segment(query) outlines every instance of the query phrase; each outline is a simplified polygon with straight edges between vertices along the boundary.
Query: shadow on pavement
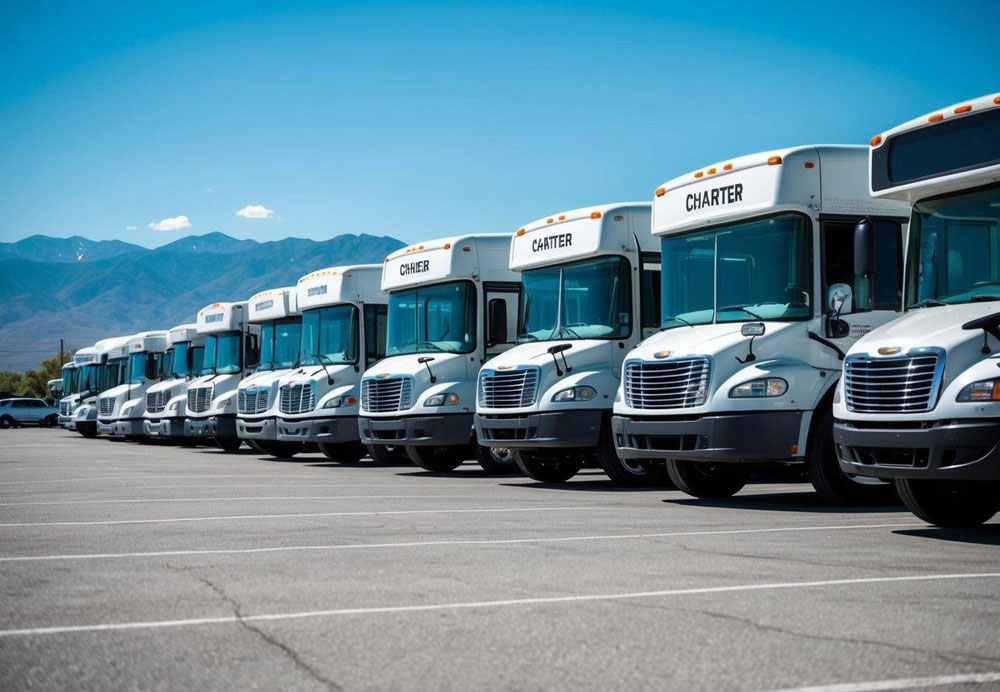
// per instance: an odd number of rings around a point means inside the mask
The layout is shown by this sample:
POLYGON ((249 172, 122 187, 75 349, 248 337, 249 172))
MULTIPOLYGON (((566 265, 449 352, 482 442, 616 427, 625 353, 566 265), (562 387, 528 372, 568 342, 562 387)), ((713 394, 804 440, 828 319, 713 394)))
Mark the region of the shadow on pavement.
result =
POLYGON ((893 531, 894 534, 953 542, 1000 546, 1000 524, 991 524, 980 527, 964 529, 942 528, 929 526, 925 528, 915 529, 902 529, 893 531))
POLYGON ((825 503, 818 494, 810 490, 802 492, 787 492, 752 494, 738 494, 732 497, 719 499, 671 498, 664 499, 663 502, 682 506, 713 507, 736 509, 791 512, 848 514, 859 513, 890 513, 903 511, 902 505, 885 505, 852 507, 834 506, 825 503))

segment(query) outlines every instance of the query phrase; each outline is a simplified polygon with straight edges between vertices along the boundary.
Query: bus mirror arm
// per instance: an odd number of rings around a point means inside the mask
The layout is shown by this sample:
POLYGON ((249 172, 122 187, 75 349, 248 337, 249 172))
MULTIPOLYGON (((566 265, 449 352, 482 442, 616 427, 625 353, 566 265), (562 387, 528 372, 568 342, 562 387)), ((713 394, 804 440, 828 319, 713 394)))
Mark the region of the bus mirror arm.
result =
POLYGON ((567 373, 572 372, 572 367, 568 365, 564 352, 572 348, 572 344, 559 344, 548 348, 547 351, 552 357, 555 365, 557 376, 561 377, 564 373, 560 368, 556 354, 560 354, 562 358, 565 371, 567 373))
POLYGON ((984 341, 981 349, 982 353, 987 354, 991 352, 988 342, 988 336, 992 336, 1000 342, 1000 314, 993 313, 984 317, 978 318, 965 323, 961 326, 965 330, 971 330, 982 329, 984 333, 984 341))
POLYGON ((432 384, 436 382, 436 378, 433 373, 428 363, 436 359, 428 356, 425 356, 418 358, 418 363, 425 365, 430 377, 430 381, 432 384))

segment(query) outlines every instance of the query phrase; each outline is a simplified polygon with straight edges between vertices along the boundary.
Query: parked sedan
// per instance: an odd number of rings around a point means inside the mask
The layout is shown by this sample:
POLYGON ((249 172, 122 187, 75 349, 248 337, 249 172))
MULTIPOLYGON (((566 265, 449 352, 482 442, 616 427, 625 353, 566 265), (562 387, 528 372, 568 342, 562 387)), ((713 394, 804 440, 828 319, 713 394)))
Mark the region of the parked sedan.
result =
POLYGON ((40 399, 30 398, 13 398, 0 401, 0 428, 4 429, 22 425, 37 425, 47 427, 55 425, 58 421, 59 412, 57 408, 40 399))

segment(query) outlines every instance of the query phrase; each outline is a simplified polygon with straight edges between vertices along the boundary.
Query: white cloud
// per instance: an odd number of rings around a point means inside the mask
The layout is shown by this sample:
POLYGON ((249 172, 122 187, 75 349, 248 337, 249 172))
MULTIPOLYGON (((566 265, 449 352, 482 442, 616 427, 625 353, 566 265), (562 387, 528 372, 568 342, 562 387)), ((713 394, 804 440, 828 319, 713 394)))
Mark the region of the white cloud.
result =
POLYGON ((191 223, 187 216, 183 215, 173 217, 169 217, 157 222, 149 224, 149 228, 155 231, 173 231, 191 227, 191 223))
POLYGON ((248 205, 236 212, 236 215, 239 216, 250 219, 254 219, 275 218, 275 214, 274 210, 267 208, 262 205, 248 205))
POLYGON ((129 225, 125 227, 126 232, 127 231, 135 231, 137 230, 137 226, 133 225, 129 225))

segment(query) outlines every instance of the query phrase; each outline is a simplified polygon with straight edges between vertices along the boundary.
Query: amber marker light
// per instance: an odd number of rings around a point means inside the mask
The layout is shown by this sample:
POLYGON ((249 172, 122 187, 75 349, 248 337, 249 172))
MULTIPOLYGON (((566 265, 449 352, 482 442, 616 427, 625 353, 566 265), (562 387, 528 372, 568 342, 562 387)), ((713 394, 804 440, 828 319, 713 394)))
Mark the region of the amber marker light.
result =
POLYGON ((727 171, 731 171, 733 169, 733 165, 732 163, 728 163, 723 166, 723 170, 727 171))
POLYGON ((717 170, 716 168, 712 167, 713 168, 709 168, 707 172, 708 172, 709 175, 713 175, 716 174, 717 170))
POLYGON ((554 220, 554 219, 550 217, 546 221, 547 224, 552 224, 554 220))
POLYGON ((516 231, 516 233, 517 236, 523 236, 525 233, 525 229, 523 228, 520 229, 516 231))
POLYGON ((562 221, 566 219, 565 215, 560 215, 558 218, 558 220, 562 221))
POLYGON ((937 113, 939 114, 934 114, 928 117, 928 122, 933 123, 941 121, 943 118, 943 114, 937 113))
POLYGON ((664 187, 660 187, 655 190, 654 195, 657 197, 663 197, 666 191, 664 187))
POLYGON ((813 169, 815 166, 814 162, 808 161, 804 163, 804 168, 809 169, 813 169))
POLYGON ((782 159, 781 156, 770 156, 767 161, 767 165, 778 165, 782 163, 782 159))
POLYGON ((972 110, 971 104, 968 104, 954 108, 954 114, 961 114, 966 113, 972 110))
POLYGON ((451 244, 449 243, 445 243, 443 247, 446 250, 451 249, 451 244))
POLYGON ((704 173, 701 171, 699 171, 693 174, 696 179, 699 178, 703 177, 704 173))
POLYGON ((471 252, 471 247, 467 246, 463 246, 462 250, 464 251, 462 252, 471 252))
POLYGON ((599 211, 595 211, 591 213, 590 218, 593 219, 597 219, 601 218, 601 212, 599 211))
POLYGON ((999 105, 1000 105, 1000 94, 993 99, 993 103, 999 105))

